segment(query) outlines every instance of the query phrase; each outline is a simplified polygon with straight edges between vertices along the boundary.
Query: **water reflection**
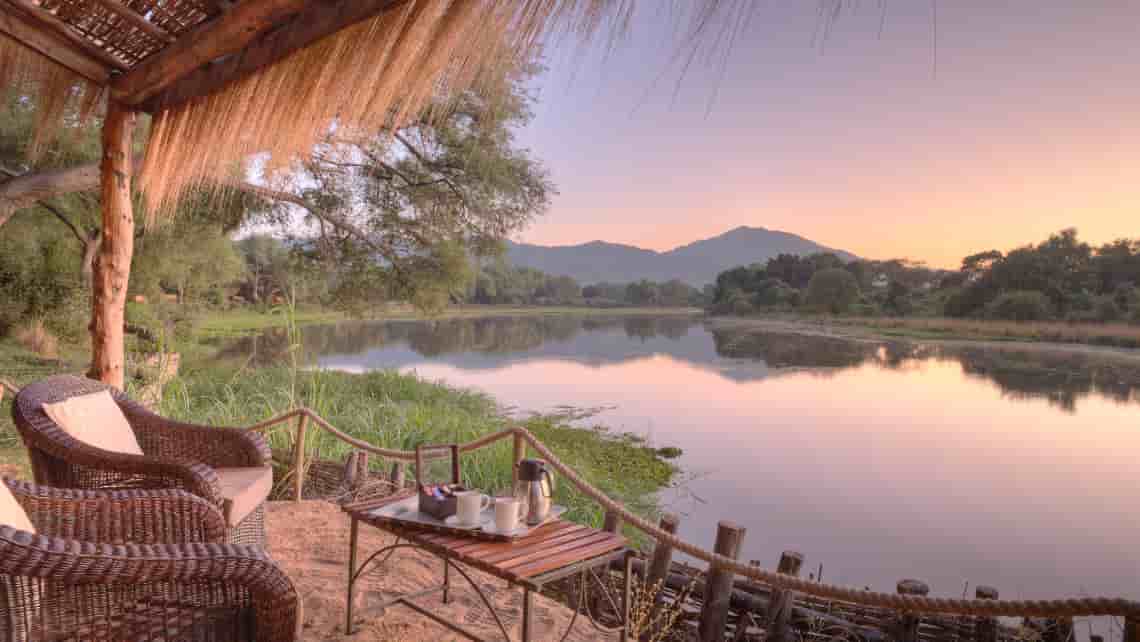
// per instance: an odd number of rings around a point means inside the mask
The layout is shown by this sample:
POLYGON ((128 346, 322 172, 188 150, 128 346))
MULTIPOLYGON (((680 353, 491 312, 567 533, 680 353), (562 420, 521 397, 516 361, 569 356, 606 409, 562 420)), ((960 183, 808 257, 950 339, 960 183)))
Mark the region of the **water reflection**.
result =
MULTIPOLYGON (((770 378, 804 370, 826 377, 842 369, 871 365, 887 369, 905 369, 922 360, 949 361, 959 364, 965 374, 992 382, 1010 399, 1043 399, 1062 411, 1073 412, 1079 400, 1095 393, 1123 404, 1140 399, 1140 366, 1102 357, 1094 351, 1058 351, 1029 347, 949 347, 901 341, 870 341, 818 334, 776 332, 750 327, 723 327, 697 316, 600 316, 543 316, 379 322, 348 322, 303 328, 301 351, 306 361, 328 367, 375 368, 402 368, 430 359, 444 359, 453 366, 466 369, 498 369, 514 364, 555 359, 601 367, 662 354, 738 382, 770 378)), ((284 360, 289 342, 284 330, 274 330, 233 342, 222 349, 221 358, 244 358, 260 366, 284 360)))
MULTIPOLYGON (((711 545, 717 520, 732 519, 748 529, 741 556, 771 564, 786 548, 803 551, 813 569, 824 562, 829 581, 890 591, 901 577, 920 577, 939 595, 960 594, 964 582, 992 584, 1010 598, 1048 598, 1081 594, 1138 596, 1140 514, 1135 509, 1135 490, 1140 484, 1134 453, 1140 446, 1136 404, 1140 379, 1135 360, 1110 359, 1091 350, 1048 351, 1034 346, 956 347, 897 341, 858 341, 836 337, 771 332, 692 317, 549 317, 348 324, 303 329, 303 352, 312 364, 349 371, 389 368, 413 369, 426 378, 485 390, 503 402, 525 409, 549 410, 565 404, 587 408, 608 407, 597 420, 615 429, 641 433, 657 446, 680 446, 687 483, 661 495, 670 509, 682 513, 681 535, 692 542, 711 545)), ((268 364, 284 356, 287 344, 281 332, 228 345, 225 356, 268 364)))

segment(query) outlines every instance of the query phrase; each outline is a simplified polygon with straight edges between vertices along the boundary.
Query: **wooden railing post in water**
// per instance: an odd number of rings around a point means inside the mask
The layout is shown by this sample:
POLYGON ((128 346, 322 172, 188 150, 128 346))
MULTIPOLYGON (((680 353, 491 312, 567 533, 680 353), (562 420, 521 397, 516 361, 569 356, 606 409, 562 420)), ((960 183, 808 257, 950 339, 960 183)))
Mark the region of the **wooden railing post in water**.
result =
MULTIPOLYGON (((649 624, 640 636, 640 640, 650 640, 656 634, 658 627, 654 624, 661 617, 665 584, 672 564, 673 547, 665 542, 657 542, 653 550, 652 558, 646 575, 645 584, 651 590, 656 590, 654 597, 654 603, 649 620, 649 624)), ((675 534, 679 524, 679 518, 676 514, 666 513, 660 518, 659 527, 664 531, 670 534, 675 534)))
MULTIPOLYGON (((997 642, 998 636, 998 623, 996 618, 985 616, 980 616, 975 619, 975 633, 977 642, 997 642)), ((999 596, 999 591, 995 588, 987 586, 976 586, 975 595, 977 599, 997 600, 999 596)))
MULTIPOLYGON (((700 642, 722 642, 727 625, 734 578, 734 573, 715 565, 709 565, 698 630, 700 642)), ((746 533, 746 529, 732 522, 722 520, 718 525, 714 553, 736 560, 738 557, 742 542, 746 533)))
POLYGON ((295 501, 300 502, 302 498, 303 485, 304 479, 304 469, 305 463, 304 459, 305 439, 306 435, 308 418, 306 414, 301 414, 298 420, 298 424, 295 438, 293 458, 294 458, 294 483, 295 501))
POLYGON ((1126 617, 1124 621, 1123 642, 1140 642, 1140 618, 1126 617))
POLYGON ((1044 628, 1042 635, 1042 642, 1072 642, 1074 631, 1073 629, 1074 625, 1072 617, 1066 618, 1048 618, 1043 622, 1044 628))
MULTIPOLYGON (((795 603, 795 596, 794 592, 773 587, 768 612, 769 623, 767 637, 768 642, 791 642, 799 637, 791 630, 790 623, 795 603)), ((779 573, 792 576, 798 576, 804 559, 802 554, 794 551, 786 551, 781 554, 777 569, 779 573)))
MULTIPOLYGON (((900 642, 918 642, 918 633, 921 617, 916 613, 903 612, 895 624, 895 638, 900 642)), ((926 596, 929 592, 929 588, 924 582, 913 579, 902 579, 897 584, 897 593, 903 595, 926 596)))
POLYGON ((516 487, 519 480, 519 463, 526 457, 527 445, 524 437, 517 432, 513 437, 513 445, 512 488, 516 487))

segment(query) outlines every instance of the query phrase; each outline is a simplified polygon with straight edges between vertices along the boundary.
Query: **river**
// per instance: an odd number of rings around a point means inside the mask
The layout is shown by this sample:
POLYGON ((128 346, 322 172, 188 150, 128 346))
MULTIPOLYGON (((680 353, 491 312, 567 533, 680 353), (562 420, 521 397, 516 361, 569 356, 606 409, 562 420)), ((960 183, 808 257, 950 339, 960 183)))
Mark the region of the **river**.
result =
MULTIPOLYGON (((654 445, 680 447, 683 476, 661 498, 668 509, 682 514, 681 535, 711 549, 717 520, 730 520, 748 528, 741 556, 773 567, 782 549, 805 554, 805 574, 823 572, 824 580, 892 592, 898 578, 924 579, 936 595, 958 595, 980 583, 998 587, 1003 598, 1039 598, 1101 594, 1139 598, 1140 550, 1132 549, 1140 530, 1137 494, 1140 483, 1140 388, 1115 363, 1082 353, 859 340, 723 326, 698 317, 599 317, 566 315, 408 322, 361 322, 304 328, 304 351, 322 367, 353 372, 389 367, 484 391, 519 411, 556 411, 567 406, 600 409, 587 421, 646 436, 654 445)), ((232 349, 257 353, 257 340, 247 340, 232 349)))

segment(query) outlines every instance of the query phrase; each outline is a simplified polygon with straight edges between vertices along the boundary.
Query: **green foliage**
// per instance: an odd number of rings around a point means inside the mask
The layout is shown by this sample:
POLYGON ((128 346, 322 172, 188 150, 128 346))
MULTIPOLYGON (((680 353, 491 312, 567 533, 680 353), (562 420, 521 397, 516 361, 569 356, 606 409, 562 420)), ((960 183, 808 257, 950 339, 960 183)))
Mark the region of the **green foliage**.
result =
POLYGON ((180 217, 167 224, 142 236, 136 243, 135 257, 132 262, 131 285, 132 292, 142 294, 156 303, 164 292, 173 292, 180 303, 205 299, 208 292, 216 291, 237 280, 246 270, 231 238, 224 234, 220 225, 184 217, 180 217))
POLYGON ((810 305, 815 306, 835 314, 846 312, 851 305, 857 301, 860 295, 859 285, 852 274, 843 268, 830 268, 816 272, 809 281, 805 302, 810 305))
POLYGON ((81 273, 81 247, 70 231, 38 208, 18 212, 0 231, 0 329, 38 318, 44 319, 52 332, 68 340, 79 338, 84 332, 84 322, 76 318, 88 309, 86 288, 81 273))
POLYGON ((1052 317, 1051 304, 1049 299, 1044 293, 1036 291, 1011 291, 1003 294, 987 305, 986 314, 988 318, 1015 321, 1035 321, 1047 319, 1052 317))

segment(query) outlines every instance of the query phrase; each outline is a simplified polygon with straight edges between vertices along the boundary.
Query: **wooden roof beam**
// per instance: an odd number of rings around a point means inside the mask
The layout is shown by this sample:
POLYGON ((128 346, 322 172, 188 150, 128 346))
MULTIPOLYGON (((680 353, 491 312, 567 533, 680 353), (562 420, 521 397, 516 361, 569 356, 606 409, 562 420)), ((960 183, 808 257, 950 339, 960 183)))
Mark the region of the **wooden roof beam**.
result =
POLYGON ((149 110, 180 104, 198 96, 207 95, 218 90, 227 84, 236 81, 280 60, 289 54, 356 23, 374 16, 401 0, 338 0, 340 1, 312 3, 289 21, 251 43, 237 54, 198 69, 172 84, 143 106, 149 110))
POLYGON ((139 62, 135 67, 112 82, 112 96, 126 105, 137 106, 174 82, 202 66, 240 51, 261 34, 301 11, 311 0, 246 0, 236 4, 229 10, 183 34, 161 51, 139 62))
POLYGON ((109 80, 109 69, 104 65, 73 46, 70 42, 26 19, 20 13, 5 11, 0 14, 0 32, 38 53, 101 86, 107 85, 109 80))
POLYGON ((116 0, 95 0, 95 3, 114 13, 131 25, 150 36, 160 41, 168 44, 174 42, 175 38, 170 33, 151 22, 130 8, 116 0))

